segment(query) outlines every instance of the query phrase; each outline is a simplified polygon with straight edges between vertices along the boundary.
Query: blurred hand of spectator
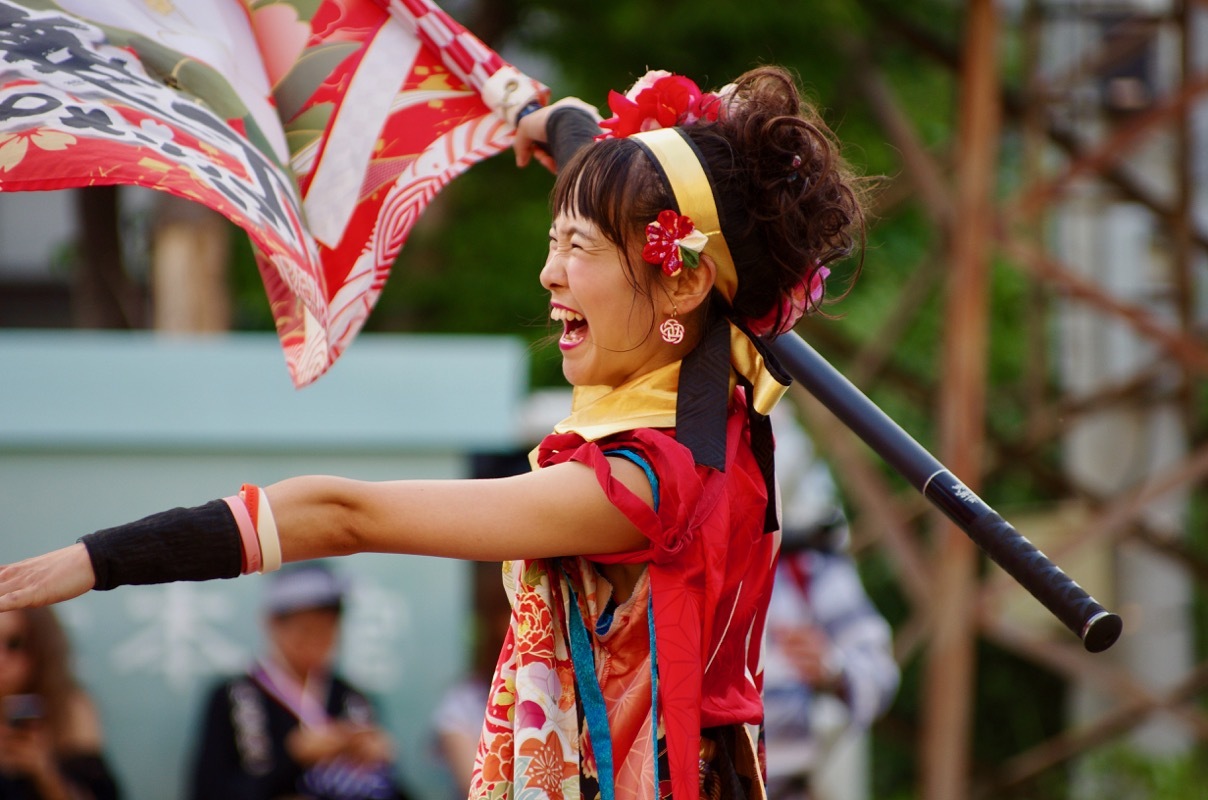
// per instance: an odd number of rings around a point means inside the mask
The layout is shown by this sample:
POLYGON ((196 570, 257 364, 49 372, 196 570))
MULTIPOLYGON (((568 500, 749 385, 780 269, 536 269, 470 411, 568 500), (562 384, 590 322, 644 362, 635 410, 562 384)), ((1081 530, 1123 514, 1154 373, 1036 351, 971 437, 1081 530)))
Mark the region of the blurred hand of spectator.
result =
POLYGON ((778 646, 796 669, 802 681, 815 690, 836 693, 840 691, 843 677, 842 660, 825 631, 817 625, 804 625, 799 627, 776 627, 771 632, 778 646))
POLYGON ((49 731, 43 722, 34 720, 15 727, 0 721, 0 771, 12 776, 23 776, 40 785, 58 779, 53 742, 49 731))
POLYGON ((343 757, 355 765, 375 766, 392 762, 394 755, 393 742, 386 732, 374 726, 337 720, 323 726, 301 726, 293 730, 286 739, 286 747, 291 756, 300 764, 310 766, 343 757))

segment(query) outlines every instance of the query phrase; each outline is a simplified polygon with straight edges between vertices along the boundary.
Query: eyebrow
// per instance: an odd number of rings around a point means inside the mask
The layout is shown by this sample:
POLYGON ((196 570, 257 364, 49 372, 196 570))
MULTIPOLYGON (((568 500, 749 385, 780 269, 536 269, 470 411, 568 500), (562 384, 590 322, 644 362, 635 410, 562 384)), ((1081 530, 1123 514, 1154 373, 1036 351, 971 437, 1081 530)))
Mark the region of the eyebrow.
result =
MULTIPOLYGON (((578 235, 593 240, 599 237, 589 230, 572 223, 562 232, 562 235, 571 236, 578 235)), ((560 234, 556 225, 552 225, 550 229, 551 236, 560 234)))

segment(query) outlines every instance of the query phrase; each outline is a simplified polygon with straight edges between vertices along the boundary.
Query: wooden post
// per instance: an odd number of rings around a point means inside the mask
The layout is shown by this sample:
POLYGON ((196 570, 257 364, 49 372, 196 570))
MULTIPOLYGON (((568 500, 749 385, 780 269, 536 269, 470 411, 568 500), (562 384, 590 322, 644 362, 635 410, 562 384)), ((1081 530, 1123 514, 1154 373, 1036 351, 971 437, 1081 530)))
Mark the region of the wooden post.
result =
MULTIPOLYGON (((954 212, 956 217, 951 244, 951 270, 947 291, 939 438, 940 459, 975 492, 980 482, 984 434, 987 322, 995 176, 1000 125, 998 58, 999 19, 994 0, 969 0, 967 13, 961 85, 954 212)), ((974 674, 975 597, 977 557, 975 545, 959 529, 947 522, 937 525, 933 636, 925 667, 923 709, 922 796, 924 800, 966 800, 969 796, 972 689, 974 674)))
POLYGON ((157 199, 154 237, 152 247, 154 329, 161 331, 179 333, 210 333, 228 330, 230 326, 230 303, 227 277, 229 258, 230 225, 224 217, 200 204, 166 194, 157 199))
POLYGON ((92 328, 129 329, 143 327, 145 317, 146 297, 141 287, 127 275, 123 259, 119 231, 119 195, 117 186, 92 186, 73 190, 79 235, 80 263, 74 275, 72 290, 73 317, 77 327, 92 328))

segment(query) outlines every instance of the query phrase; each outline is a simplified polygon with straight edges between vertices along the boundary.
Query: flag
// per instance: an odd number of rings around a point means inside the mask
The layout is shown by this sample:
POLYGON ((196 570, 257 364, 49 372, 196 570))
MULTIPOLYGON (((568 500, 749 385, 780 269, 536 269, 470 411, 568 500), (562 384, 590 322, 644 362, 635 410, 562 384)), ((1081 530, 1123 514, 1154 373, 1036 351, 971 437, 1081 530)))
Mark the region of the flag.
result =
POLYGON ((324 374, 363 326, 416 219, 439 190, 473 164, 509 146, 520 109, 547 96, 546 88, 517 71, 427 0, 210 0, 157 4, 134 0, 31 2, 0 1, 0 191, 42 190, 127 183, 161 190, 204 204, 230 219, 249 234, 292 379, 300 388, 324 374))

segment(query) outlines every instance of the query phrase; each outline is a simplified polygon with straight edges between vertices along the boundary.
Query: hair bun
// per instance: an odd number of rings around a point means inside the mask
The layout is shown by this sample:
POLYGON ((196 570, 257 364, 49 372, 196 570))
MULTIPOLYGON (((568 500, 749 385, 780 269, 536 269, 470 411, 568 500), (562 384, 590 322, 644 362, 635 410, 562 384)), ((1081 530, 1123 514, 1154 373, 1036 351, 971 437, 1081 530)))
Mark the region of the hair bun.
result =
POLYGON ((834 135, 811 106, 803 100, 792 74, 779 67, 760 67, 744 74, 722 93, 726 108, 715 123, 696 124, 687 129, 709 164, 725 234, 739 274, 739 287, 733 302, 734 315, 747 320, 767 320, 770 314, 777 319, 768 325, 777 332, 792 326, 783 314, 806 298, 807 309, 816 309, 822 298, 820 269, 850 254, 863 234, 864 217, 856 178, 841 154, 834 135))

